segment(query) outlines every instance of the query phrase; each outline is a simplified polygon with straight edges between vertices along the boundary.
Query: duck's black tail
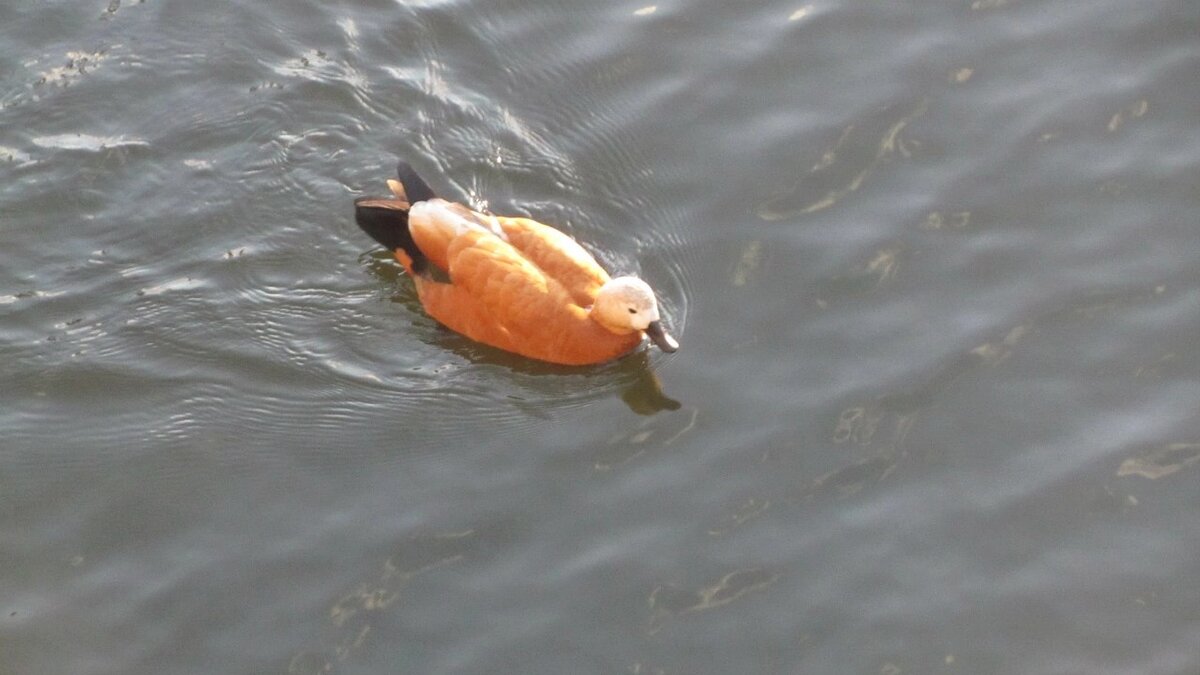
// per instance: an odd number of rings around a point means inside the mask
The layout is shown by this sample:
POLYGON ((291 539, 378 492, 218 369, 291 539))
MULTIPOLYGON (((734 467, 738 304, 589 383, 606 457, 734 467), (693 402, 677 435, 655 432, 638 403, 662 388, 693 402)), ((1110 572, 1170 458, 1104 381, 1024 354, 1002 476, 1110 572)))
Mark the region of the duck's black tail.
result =
POLYGON ((429 187, 406 162, 400 162, 397 171, 403 190, 393 190, 398 194, 388 198, 364 197, 355 200, 355 219, 361 229, 383 246, 394 253, 401 249, 411 261, 413 272, 420 274, 428 268, 428 260, 415 244, 408 227, 408 214, 411 204, 434 198, 434 194, 429 187))
POLYGON ((411 204, 435 198, 435 194, 428 185, 406 161, 399 161, 397 168, 397 176, 404 188, 411 204))

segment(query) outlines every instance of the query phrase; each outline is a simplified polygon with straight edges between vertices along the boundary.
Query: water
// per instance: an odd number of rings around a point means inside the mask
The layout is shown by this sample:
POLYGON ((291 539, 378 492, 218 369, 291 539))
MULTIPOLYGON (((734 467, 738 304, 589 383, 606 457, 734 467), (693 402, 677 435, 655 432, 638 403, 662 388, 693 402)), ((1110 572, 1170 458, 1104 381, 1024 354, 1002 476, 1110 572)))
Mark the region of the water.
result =
POLYGON ((1194 2, 1060 3, 1002 0, 891 3, 519 2, 199 3, 115 0, 108 3, 15 3, 0 11, 0 675, 60 673, 1194 673, 1200 670, 1200 357, 1200 134, 1200 10, 1194 2), (441 330, 421 312, 409 283, 351 222, 353 197, 382 191, 396 157, 406 157, 443 192, 493 210, 562 224, 616 271, 640 273, 658 289, 682 349, 577 371, 540 366, 475 346, 441 330))

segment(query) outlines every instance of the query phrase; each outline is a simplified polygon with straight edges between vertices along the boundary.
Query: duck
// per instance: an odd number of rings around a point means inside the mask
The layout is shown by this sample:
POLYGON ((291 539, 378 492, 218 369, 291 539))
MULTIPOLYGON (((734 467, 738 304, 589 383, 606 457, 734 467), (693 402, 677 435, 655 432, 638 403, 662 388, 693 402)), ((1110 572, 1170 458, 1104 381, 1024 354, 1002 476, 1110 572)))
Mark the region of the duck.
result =
POLYGON ((664 326, 655 293, 645 281, 634 276, 611 276, 577 240, 556 228, 528 218, 498 216, 438 197, 408 163, 399 162, 396 178, 387 180, 390 197, 361 197, 354 201, 356 222, 363 231, 392 254, 415 284, 416 293, 425 312, 440 324, 472 340, 535 360, 570 366, 583 366, 613 361, 638 349, 647 338, 663 352, 674 353, 680 346, 664 326))

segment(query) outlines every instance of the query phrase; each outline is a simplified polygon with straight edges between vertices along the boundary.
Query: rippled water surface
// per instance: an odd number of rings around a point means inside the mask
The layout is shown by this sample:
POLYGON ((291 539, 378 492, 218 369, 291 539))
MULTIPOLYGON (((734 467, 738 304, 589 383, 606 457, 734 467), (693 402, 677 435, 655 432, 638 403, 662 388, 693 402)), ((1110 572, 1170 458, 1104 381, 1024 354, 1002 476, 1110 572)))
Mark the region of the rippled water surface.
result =
POLYGON ((1198 673, 1200 665, 1200 4, 1175 0, 822 2, 355 1, 351 2, 15 1, 0 8, 0 675, 238 673, 880 673, 1198 673), (638 273, 658 289, 682 348, 585 370, 538 366, 450 335, 422 313, 408 278, 353 225, 352 198, 382 191, 398 156, 409 159, 440 191, 475 205, 561 224, 615 271, 638 273))

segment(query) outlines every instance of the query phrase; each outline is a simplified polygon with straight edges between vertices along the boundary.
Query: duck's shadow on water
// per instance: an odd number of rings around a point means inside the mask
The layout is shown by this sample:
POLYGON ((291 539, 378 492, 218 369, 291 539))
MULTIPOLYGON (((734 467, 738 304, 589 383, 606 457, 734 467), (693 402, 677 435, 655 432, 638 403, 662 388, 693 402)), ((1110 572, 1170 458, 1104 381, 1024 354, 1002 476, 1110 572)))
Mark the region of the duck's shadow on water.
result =
MULTIPOLYGON (((539 390, 557 393, 573 400, 598 392, 617 390, 620 399, 636 414, 646 416, 680 409, 682 404, 665 393, 660 380, 652 370, 652 352, 646 348, 610 363, 591 366, 565 366, 541 362, 475 342, 429 320, 436 328, 422 338, 428 343, 446 350, 475 365, 496 367, 510 372, 523 379, 551 386, 534 386, 539 390)), ((426 316, 412 284, 385 252, 371 252, 360 259, 374 277, 395 285, 391 300, 417 315, 426 316)), ((522 398, 513 394, 512 399, 522 398)))
POLYGON ((617 389, 619 397, 634 413, 647 416, 661 412, 678 410, 682 404, 665 393, 660 380, 652 370, 650 353, 645 349, 622 358, 613 363, 594 366, 563 366, 539 362, 473 342, 464 337, 439 326, 440 338, 437 344, 476 364, 500 366, 522 375, 541 378, 566 377, 577 382, 581 387, 606 390, 617 389))

